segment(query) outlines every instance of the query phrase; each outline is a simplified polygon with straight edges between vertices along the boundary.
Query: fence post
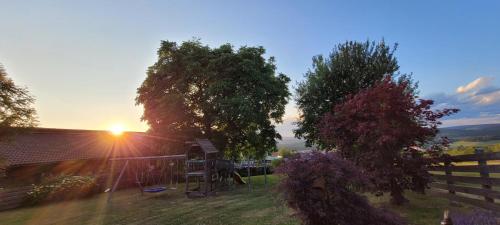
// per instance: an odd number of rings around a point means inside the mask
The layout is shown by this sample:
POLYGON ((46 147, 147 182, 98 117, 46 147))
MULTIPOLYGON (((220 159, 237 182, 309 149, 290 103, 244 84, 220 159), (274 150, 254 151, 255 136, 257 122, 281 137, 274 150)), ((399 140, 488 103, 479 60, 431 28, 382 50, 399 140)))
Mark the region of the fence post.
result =
MULTIPOLYGON (((478 157, 478 164, 480 171, 480 175, 483 180, 482 184, 482 188, 487 190, 491 190, 492 188, 490 183, 489 185, 489 171, 487 163, 487 160, 484 153, 484 149, 478 147, 476 148, 475 149, 475 153, 478 157)), ((487 195, 484 196, 485 200, 485 201, 493 203, 494 201, 495 200, 487 195)))
POLYGON ((445 168, 446 182, 448 186, 448 192, 451 194, 455 194, 455 192, 450 186, 454 184, 454 182, 452 180, 451 160, 447 160, 443 163, 445 163, 445 168))
POLYGON ((447 210, 445 210, 444 214, 443 219, 440 224, 443 225, 453 225, 453 223, 450 217, 449 216, 449 211, 447 210))

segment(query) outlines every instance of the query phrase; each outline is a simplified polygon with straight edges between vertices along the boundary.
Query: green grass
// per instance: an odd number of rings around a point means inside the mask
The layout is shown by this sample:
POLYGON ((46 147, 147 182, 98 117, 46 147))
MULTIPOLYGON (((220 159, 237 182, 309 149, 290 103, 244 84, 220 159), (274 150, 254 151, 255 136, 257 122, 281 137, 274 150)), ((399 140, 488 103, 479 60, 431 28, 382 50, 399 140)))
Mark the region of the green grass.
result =
POLYGON ((402 206, 395 206, 388 204, 389 196, 387 195, 380 197, 369 196, 369 199, 375 206, 384 208, 394 212, 396 212, 403 216, 410 225, 439 225, 443 215, 444 210, 448 209, 453 211, 466 212, 470 211, 472 208, 466 205, 455 205, 451 206, 448 200, 443 197, 444 193, 432 190, 428 190, 426 195, 424 195, 411 192, 406 192, 406 196, 411 202, 402 206))
POLYGON ((468 147, 481 147, 493 145, 498 144, 500 144, 500 140, 481 141, 465 141, 461 140, 463 141, 456 141, 452 143, 451 143, 450 147, 454 148, 455 147, 461 146, 468 147))
POLYGON ((487 152, 500 152, 500 140, 480 141, 468 141, 462 140, 460 141, 456 141, 452 143, 451 144, 449 150, 447 150, 447 154, 453 155, 474 154, 475 150, 474 151, 475 147, 481 147, 487 152))
MULTIPOLYGON (((220 192, 214 197, 191 199, 186 198, 181 187, 177 190, 170 190, 165 193, 140 196, 139 192, 135 189, 122 190, 115 193, 111 203, 106 202, 107 195, 103 194, 84 200, 62 202, 48 205, 17 209, 0 213, 1 223, 10 225, 31 224, 144 224, 230 224, 240 225, 261 224, 300 224, 299 220, 293 217, 293 210, 287 208, 279 196, 276 186, 277 180, 276 176, 269 176, 271 187, 265 190, 263 183, 263 176, 251 178, 255 189, 250 194, 245 186, 241 186, 231 191, 220 192)), ((388 196, 379 197, 369 196, 369 200, 378 207, 383 207, 397 212, 404 216, 412 225, 428 225, 439 224, 443 210, 450 207, 448 201, 435 193, 424 195, 410 193, 406 194, 410 200, 410 204, 400 207, 395 207, 388 204, 388 196)), ((467 206, 453 209, 460 210, 468 210, 467 206)))

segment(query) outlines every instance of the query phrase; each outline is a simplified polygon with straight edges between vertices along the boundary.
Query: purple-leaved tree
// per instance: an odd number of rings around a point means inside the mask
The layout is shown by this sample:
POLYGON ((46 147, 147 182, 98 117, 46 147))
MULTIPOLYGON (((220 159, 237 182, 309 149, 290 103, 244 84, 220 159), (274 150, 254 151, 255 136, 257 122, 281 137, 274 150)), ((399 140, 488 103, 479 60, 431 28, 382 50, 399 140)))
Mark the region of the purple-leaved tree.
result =
POLYGON ((394 213, 371 207, 365 197, 356 192, 370 184, 369 180, 358 169, 352 162, 343 159, 335 153, 330 152, 326 153, 312 152, 314 153, 297 154, 289 159, 278 168, 278 172, 284 175, 280 187, 284 192, 285 199, 290 207, 297 211, 297 214, 304 224, 309 225, 324 225, 328 224, 343 225, 399 225, 404 223, 400 217, 394 213))
POLYGON ((349 97, 342 103, 335 105, 332 111, 323 117, 320 126, 322 140, 328 145, 328 150, 335 150, 344 158, 349 159, 362 168, 370 178, 375 187, 375 193, 380 194, 384 192, 391 192, 391 202, 398 205, 407 201, 403 195, 405 189, 423 192, 430 180, 430 175, 427 171, 427 167, 435 161, 431 160, 440 155, 443 146, 447 145, 446 138, 435 142, 435 138, 438 131, 438 126, 442 117, 458 112, 458 109, 452 109, 432 110, 433 100, 417 99, 408 81, 394 81, 391 76, 386 76, 382 81, 349 97))

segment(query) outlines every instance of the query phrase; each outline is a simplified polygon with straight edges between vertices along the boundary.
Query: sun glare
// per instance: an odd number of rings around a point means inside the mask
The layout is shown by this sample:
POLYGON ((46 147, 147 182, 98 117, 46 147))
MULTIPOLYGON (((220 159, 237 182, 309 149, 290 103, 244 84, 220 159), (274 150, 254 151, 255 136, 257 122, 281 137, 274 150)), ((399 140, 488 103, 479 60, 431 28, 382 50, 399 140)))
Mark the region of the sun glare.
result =
POLYGON ((118 136, 122 135, 125 129, 123 125, 121 124, 115 124, 111 126, 109 130, 113 135, 118 136))

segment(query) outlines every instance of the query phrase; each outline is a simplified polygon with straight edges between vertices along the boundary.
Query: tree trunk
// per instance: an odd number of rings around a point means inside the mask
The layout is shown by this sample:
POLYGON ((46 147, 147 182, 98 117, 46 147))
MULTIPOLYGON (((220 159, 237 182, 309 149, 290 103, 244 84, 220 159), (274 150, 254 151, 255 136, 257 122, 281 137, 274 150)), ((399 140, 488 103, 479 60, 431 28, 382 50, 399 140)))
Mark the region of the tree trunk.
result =
POLYGON ((391 204, 396 205, 402 205, 409 202, 410 201, 406 199, 403 194, 403 190, 402 190, 399 188, 393 188, 391 191, 391 201, 390 199, 391 204))

